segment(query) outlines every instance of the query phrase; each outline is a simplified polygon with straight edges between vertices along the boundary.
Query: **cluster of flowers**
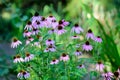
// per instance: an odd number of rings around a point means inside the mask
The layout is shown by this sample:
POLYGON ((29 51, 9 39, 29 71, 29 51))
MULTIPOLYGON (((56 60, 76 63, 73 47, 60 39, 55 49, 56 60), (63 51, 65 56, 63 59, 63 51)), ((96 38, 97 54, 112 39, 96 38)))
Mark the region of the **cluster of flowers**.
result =
POLYGON ((34 54, 29 54, 31 53, 26 52, 26 57, 24 59, 19 55, 14 56, 14 60, 13 61, 14 63, 25 62, 29 62, 29 61, 34 59, 34 54))
POLYGON ((28 21, 28 22, 24 29, 25 29, 24 34, 24 38, 25 36, 28 37, 31 35, 34 35, 39 33, 39 29, 42 28, 46 27, 47 28, 51 28, 51 30, 47 32, 51 33, 50 34, 55 32, 56 33, 59 35, 60 35, 66 32, 66 30, 64 30, 64 27, 70 24, 68 23, 70 22, 64 21, 66 20, 61 20, 58 22, 57 22, 55 17, 51 15, 52 16, 49 16, 46 18, 42 16, 39 16, 38 12, 37 14, 36 12, 34 16, 33 16, 31 21, 28 21), (27 31, 30 30, 31 30, 31 32, 27 31))
MULTIPOLYGON (((31 53, 26 52, 26 57, 24 59, 19 55, 14 56, 14 58, 13 62, 16 63, 24 62, 28 62, 34 59, 34 54, 29 54, 31 53)), ((22 70, 18 73, 17 77, 21 79, 25 78, 25 79, 30 77, 30 73, 27 71, 22 70)))
MULTIPOLYGON (((46 18, 42 16, 41 16, 37 13, 35 13, 33 17, 32 17, 30 22, 29 20, 24 29, 24 31, 23 35, 26 39, 27 37, 26 44, 27 46, 29 43, 34 41, 34 40, 33 36, 37 36, 38 42, 33 42, 35 43, 31 45, 39 46, 40 45, 39 41, 42 41, 42 37, 40 35, 39 37, 40 29, 45 28, 49 29, 48 30, 48 34, 57 34, 55 35, 59 36, 67 32, 67 30, 65 30, 65 27, 69 25, 70 23, 64 20, 57 21, 55 17, 51 15, 46 18)), ((102 41, 101 37, 99 36, 96 37, 93 33, 91 29, 89 29, 86 34, 86 38, 87 40, 82 46, 82 50, 81 52, 78 48, 74 53, 77 57, 78 56, 82 55, 82 51, 86 51, 87 52, 92 50, 93 48, 93 46, 91 45, 89 40, 92 40, 96 42, 101 43, 102 41)), ((47 53, 48 52, 54 52, 58 50, 56 50, 55 41, 51 39, 47 39, 45 43, 46 45, 46 47, 43 52, 47 53)), ((26 53, 26 56, 24 60, 20 55, 18 55, 14 57, 14 61, 13 61, 14 63, 25 62, 29 62, 29 61, 34 59, 34 55, 29 53, 26 53)), ((81 37, 76 34, 79 34, 84 31, 80 25, 76 24, 72 27, 71 32, 71 33, 75 33, 76 35, 72 36, 71 35, 71 39, 81 39, 79 38, 81 37)), ((65 53, 63 53, 60 57, 60 59, 54 59, 51 61, 50 62, 51 65, 58 64, 60 60, 65 62, 69 60, 70 59, 69 54, 65 53)), ((27 71, 26 71, 23 70, 19 72, 17 77, 21 79, 22 78, 28 78, 30 77, 30 73, 27 71)), ((18 46, 23 43, 22 42, 16 38, 15 37, 12 41, 11 46, 13 48, 17 48, 17 46, 18 46)), ((104 70, 104 66, 100 60, 96 65, 96 70, 100 72, 103 72, 104 70)), ((105 80, 110 80, 113 75, 112 73, 110 72, 106 73, 101 74, 104 76, 105 80)), ((84 68, 86 67, 82 64, 81 64, 77 67, 80 68, 84 68)), ((117 73, 118 72, 118 75, 120 71, 117 71, 114 75, 116 75, 117 73)))

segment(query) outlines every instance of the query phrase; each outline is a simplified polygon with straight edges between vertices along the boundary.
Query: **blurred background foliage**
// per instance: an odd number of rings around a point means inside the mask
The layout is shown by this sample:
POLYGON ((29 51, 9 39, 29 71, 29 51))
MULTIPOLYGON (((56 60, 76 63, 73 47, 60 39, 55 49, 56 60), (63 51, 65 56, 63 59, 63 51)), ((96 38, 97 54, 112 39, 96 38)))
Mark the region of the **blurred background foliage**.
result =
POLYGON ((120 5, 120 0, 77 0, 0 0, 0 42, 7 41, 5 42, 10 42, 10 41, 13 36, 17 36, 20 39, 23 31, 23 29, 26 23, 36 11, 40 13, 40 15, 45 16, 47 16, 51 14, 58 18, 59 19, 64 19, 69 21, 73 23, 72 26, 75 23, 79 23, 83 28, 91 28, 95 34, 96 35, 100 35, 103 39, 104 42, 103 43, 101 49, 101 51, 99 51, 102 60, 106 62, 104 63, 107 64, 108 63, 112 65, 112 68, 111 68, 113 71, 117 69, 120 65, 120 61, 119 63, 120 57, 120 5))

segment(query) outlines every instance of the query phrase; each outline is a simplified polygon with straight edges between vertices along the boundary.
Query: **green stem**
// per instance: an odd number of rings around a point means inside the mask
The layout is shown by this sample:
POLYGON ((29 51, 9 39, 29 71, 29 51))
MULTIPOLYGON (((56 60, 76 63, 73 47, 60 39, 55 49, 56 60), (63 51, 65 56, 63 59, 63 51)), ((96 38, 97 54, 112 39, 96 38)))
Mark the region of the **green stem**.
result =
POLYGON ((65 72, 66 77, 68 77, 68 80, 70 80, 69 71, 69 69, 67 69, 66 62, 64 62, 65 72))

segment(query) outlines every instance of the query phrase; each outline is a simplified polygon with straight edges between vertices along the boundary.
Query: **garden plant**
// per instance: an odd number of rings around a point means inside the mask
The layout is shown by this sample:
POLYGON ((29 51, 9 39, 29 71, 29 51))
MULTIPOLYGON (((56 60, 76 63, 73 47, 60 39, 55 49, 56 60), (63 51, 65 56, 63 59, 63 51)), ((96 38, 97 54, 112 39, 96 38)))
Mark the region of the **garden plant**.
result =
POLYGON ((94 31, 88 27, 89 28, 84 29, 84 27, 78 23, 73 24, 72 22, 67 21, 63 19, 59 20, 53 15, 52 14, 46 17, 42 16, 40 16, 38 12, 35 12, 31 19, 29 19, 24 28, 23 33, 23 38, 24 39, 20 40, 15 37, 12 40, 11 47, 13 48, 17 48, 16 53, 18 53, 14 56, 13 63, 16 67, 15 71, 18 73, 17 76, 18 79, 27 80, 83 80, 84 78, 85 77, 89 75, 88 80, 93 80, 93 78, 96 80, 113 80, 111 79, 119 80, 119 75, 120 71, 119 69, 115 72, 113 72, 107 71, 103 61, 100 55, 101 53, 101 46, 104 41, 101 37, 102 36, 94 34, 94 31))

